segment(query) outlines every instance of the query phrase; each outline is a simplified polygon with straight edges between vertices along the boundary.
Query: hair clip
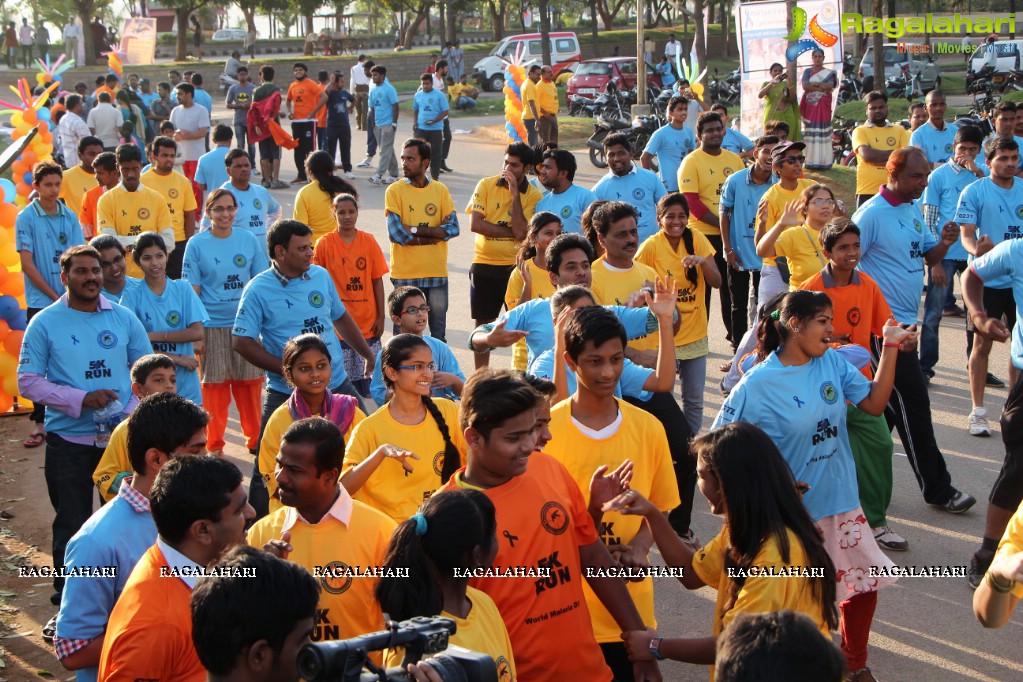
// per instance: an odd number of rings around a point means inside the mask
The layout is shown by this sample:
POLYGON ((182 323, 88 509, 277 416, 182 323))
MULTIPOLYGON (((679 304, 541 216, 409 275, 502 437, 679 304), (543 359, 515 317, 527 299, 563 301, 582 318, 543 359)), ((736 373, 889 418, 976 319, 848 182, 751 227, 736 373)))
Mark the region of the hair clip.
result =
POLYGON ((425 517, 422 513, 418 513, 409 518, 417 523, 415 531, 417 536, 424 536, 427 531, 427 521, 425 517))
POLYGON ((775 310, 770 313, 770 318, 773 320, 778 321, 780 318, 780 310, 775 310))

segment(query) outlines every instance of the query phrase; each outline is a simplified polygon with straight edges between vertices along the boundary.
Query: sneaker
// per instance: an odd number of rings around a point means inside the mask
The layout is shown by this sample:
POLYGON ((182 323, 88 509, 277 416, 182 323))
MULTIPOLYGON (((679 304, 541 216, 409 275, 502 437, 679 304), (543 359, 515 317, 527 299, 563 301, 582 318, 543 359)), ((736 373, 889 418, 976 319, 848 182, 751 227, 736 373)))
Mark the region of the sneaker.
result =
POLYGON ((265 179, 261 182, 262 187, 263 187, 267 189, 271 189, 272 187, 271 182, 265 179))
POLYGON ((1005 387, 1005 382, 999 379, 991 373, 989 372, 986 378, 986 386, 1000 388, 1005 387))
POLYGON ((719 383, 719 388, 722 396, 726 397, 730 394, 730 390, 725 387, 723 378, 719 383))
POLYGON ((942 314, 943 317, 966 317, 966 313, 962 308, 957 305, 951 307, 943 309, 942 314))
POLYGON ((870 669, 865 667, 854 672, 849 675, 848 680, 850 682, 878 682, 877 678, 872 673, 870 669))
POLYGON ((442 165, 440 170, 443 172, 447 173, 451 173, 455 172, 454 169, 453 169, 449 167, 445 165, 442 165))
POLYGON ((251 175, 257 177, 261 175, 260 171, 257 169, 253 169, 251 175))
POLYGON ((348 171, 344 174, 347 179, 355 179, 356 175, 355 177, 354 172, 348 171))
POLYGON ((980 551, 974 553, 971 557, 968 573, 968 580, 972 589, 977 589, 983 580, 986 573, 992 562, 994 557, 994 553, 983 553, 980 551))
POLYGON ((383 180, 379 174, 373 174, 369 179, 370 184, 379 185, 383 183, 383 180))
POLYGON ((959 514, 963 513, 972 507, 976 502, 974 497, 961 491, 956 490, 946 503, 930 505, 954 514, 959 514))
POLYGON ((394 176, 390 176, 383 179, 383 183, 384 185, 388 185, 396 182, 400 179, 394 176))
POLYGON ((272 189, 289 189, 290 185, 278 179, 273 181, 272 181, 271 185, 272 189))
POLYGON ((364 160, 356 165, 357 167, 362 168, 367 168, 371 166, 373 158, 372 156, 367 156, 364 160))
POLYGON ((974 408, 969 415, 968 424, 968 430, 971 435, 981 437, 987 437, 991 435, 990 427, 986 415, 986 408, 974 408))
POLYGON ((908 542, 903 538, 891 530, 890 526, 886 525, 872 529, 874 534, 874 539, 881 548, 893 551, 904 551, 908 550, 908 542))

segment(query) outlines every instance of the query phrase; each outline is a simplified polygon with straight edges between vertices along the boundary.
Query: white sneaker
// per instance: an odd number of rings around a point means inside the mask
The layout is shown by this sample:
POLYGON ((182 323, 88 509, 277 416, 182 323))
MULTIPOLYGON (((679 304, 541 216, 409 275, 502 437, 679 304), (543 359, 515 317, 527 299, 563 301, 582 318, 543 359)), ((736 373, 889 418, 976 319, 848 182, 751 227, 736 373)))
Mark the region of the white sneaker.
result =
POLYGON ((907 551, 909 546, 907 541, 896 533, 887 525, 872 529, 875 540, 880 547, 892 551, 907 551))
POLYGON ((968 424, 968 428, 970 435, 982 437, 987 437, 991 435, 989 424, 986 415, 986 409, 981 407, 973 409, 969 416, 968 424))
POLYGON ((383 184, 388 185, 398 181, 399 178, 392 176, 383 179, 383 184))
POLYGON ((367 168, 371 166, 373 158, 372 156, 367 156, 363 161, 357 164, 357 167, 362 168, 367 168))
POLYGON ((356 176, 355 176, 353 172, 349 171, 345 173, 345 177, 348 179, 355 179, 356 176))
POLYGON ((369 178, 369 182, 374 185, 385 184, 383 178, 378 174, 374 174, 369 178))

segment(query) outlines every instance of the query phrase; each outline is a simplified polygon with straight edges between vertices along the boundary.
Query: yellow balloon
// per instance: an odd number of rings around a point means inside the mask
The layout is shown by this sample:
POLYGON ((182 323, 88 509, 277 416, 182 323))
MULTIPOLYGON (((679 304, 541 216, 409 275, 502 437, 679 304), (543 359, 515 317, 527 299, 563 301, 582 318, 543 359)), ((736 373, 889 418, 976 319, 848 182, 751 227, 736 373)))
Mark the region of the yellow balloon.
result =
POLYGON ((12 127, 16 128, 20 128, 24 122, 24 120, 21 112, 16 112, 11 115, 11 121, 12 127))

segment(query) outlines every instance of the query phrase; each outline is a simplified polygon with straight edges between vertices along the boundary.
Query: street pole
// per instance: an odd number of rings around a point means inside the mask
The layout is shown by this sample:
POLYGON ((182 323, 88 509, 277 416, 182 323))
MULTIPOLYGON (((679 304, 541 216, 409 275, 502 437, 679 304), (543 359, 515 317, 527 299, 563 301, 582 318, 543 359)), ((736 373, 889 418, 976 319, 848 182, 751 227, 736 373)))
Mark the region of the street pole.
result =
POLYGON ((646 81, 645 44, 645 29, 643 20, 645 12, 645 0, 637 0, 636 10, 637 30, 636 46, 637 64, 637 79, 636 83, 637 91, 637 101, 638 105, 642 106, 647 104, 646 97, 646 81))

